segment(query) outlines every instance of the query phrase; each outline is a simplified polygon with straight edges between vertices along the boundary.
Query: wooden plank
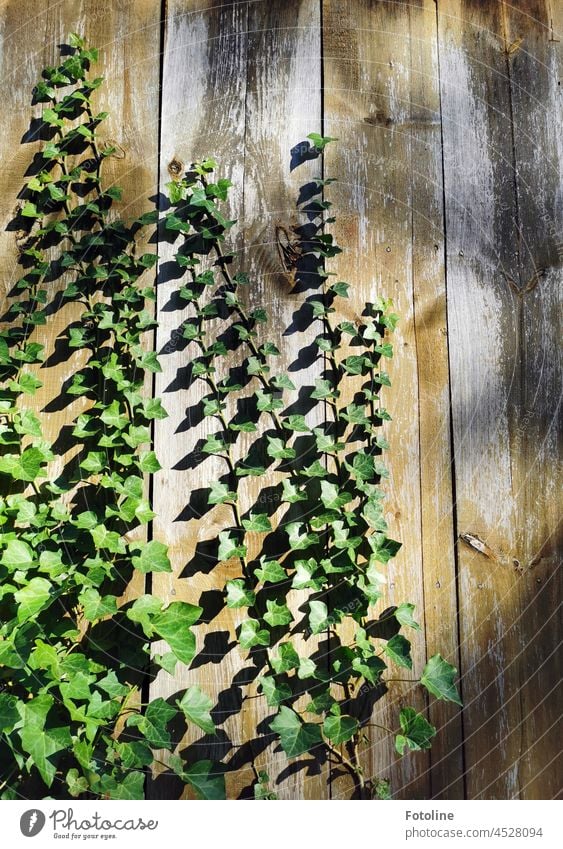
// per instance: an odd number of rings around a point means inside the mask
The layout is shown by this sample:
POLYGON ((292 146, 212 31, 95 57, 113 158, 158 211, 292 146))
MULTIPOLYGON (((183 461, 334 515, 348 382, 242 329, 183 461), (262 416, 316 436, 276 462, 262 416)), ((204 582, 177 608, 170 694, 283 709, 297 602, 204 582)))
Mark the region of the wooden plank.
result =
MULTIPOLYGON (((295 313, 314 289, 312 280, 300 279, 294 291, 281 263, 277 243, 277 228, 282 227, 295 239, 292 228, 308 224, 307 214, 296 210, 300 187, 321 174, 319 162, 306 161, 290 171, 291 164, 295 162, 294 148, 311 132, 319 132, 321 128, 321 84, 320 5, 316 0, 292 0, 291 2, 268 4, 257 2, 249 5, 248 69, 246 101, 244 203, 244 249, 240 265, 251 272, 250 307, 266 307, 270 319, 263 329, 263 341, 273 341, 282 353, 272 363, 272 372, 288 374, 298 388, 312 386, 324 367, 321 360, 311 363, 301 355, 312 344, 320 326, 296 329, 295 313)), ((313 755, 289 761, 278 744, 272 744, 257 763, 267 771, 280 799, 318 799, 329 798, 329 765, 313 755)), ((273 473, 263 480, 248 479, 245 493, 248 507, 257 501, 264 486, 272 486, 281 480, 281 475, 273 473)), ((292 590, 286 598, 297 623, 304 615, 297 610, 305 601, 309 592, 292 590)), ((261 698, 252 702, 253 722, 258 726, 274 713, 261 698)), ((300 634, 293 634, 292 640, 298 652, 309 655, 314 653, 320 639, 310 636, 300 644, 300 634)), ((311 428, 321 423, 324 412, 321 404, 311 410, 302 409, 311 428)), ((288 506, 283 505, 271 515, 274 524, 283 519, 288 506)), ((264 422, 271 429, 271 422, 264 422)))
MULTIPOLYGON (((155 450, 164 469, 154 479, 155 537, 167 543, 174 574, 153 577, 153 591, 166 601, 182 600, 203 606, 205 622, 198 630, 198 652, 190 670, 178 667, 174 677, 162 671, 151 686, 151 697, 166 697, 195 682, 219 704, 220 715, 214 714, 219 730, 214 742, 198 742, 199 734, 182 741, 180 749, 191 761, 206 757, 216 761, 226 759, 252 732, 240 718, 242 691, 231 683, 244 666, 234 652, 234 622, 230 611, 222 611, 221 589, 230 576, 228 567, 211 569, 205 560, 205 543, 232 521, 229 508, 220 505, 208 513, 200 493, 224 472, 224 461, 217 457, 206 457, 195 450, 199 441, 214 429, 210 419, 199 420, 196 413, 201 394, 200 385, 186 382, 188 362, 192 353, 181 341, 181 323, 190 316, 190 309, 179 310, 173 295, 180 285, 176 279, 166 281, 165 270, 174 253, 173 247, 161 242, 157 307, 159 318, 156 346, 164 372, 157 377, 155 390, 170 415, 155 427, 155 450)), ((173 174, 182 173, 192 162, 212 155, 221 165, 221 175, 229 177, 235 185, 229 206, 229 217, 241 217, 244 153, 247 7, 245 3, 180 2, 167 3, 163 67, 161 131, 161 191, 173 174)), ((172 776, 161 775, 148 790, 153 798, 178 798, 183 788, 172 776)), ((237 796, 252 777, 247 774, 229 781, 228 796, 237 796)))
MULTIPOLYGON (((326 173, 340 179, 329 191, 335 200, 336 234, 345 251, 332 267, 351 284, 352 311, 361 315, 364 303, 380 295, 393 298, 401 322, 394 336, 395 358, 389 368, 393 389, 383 391, 384 404, 394 417, 385 432, 391 447, 384 459, 390 471, 386 510, 391 536, 402 541, 403 549, 389 565, 385 606, 407 600, 415 603, 422 626, 427 615, 433 645, 439 637, 437 606, 442 605, 442 616, 450 625, 443 651, 455 660, 455 616, 451 527, 448 515, 451 506, 447 409, 447 369, 445 363, 443 266, 441 248, 441 198, 439 112, 435 75, 436 59, 431 3, 414 10, 406 4, 355 2, 326 2, 324 8, 325 134, 340 138, 338 144, 328 147, 326 173), (437 546, 441 546, 441 598, 438 602, 436 564, 430 563, 423 583, 423 557, 433 558, 437 546), (426 487, 431 475, 439 488, 433 500, 421 498, 421 473, 426 487), (435 345, 438 371, 429 374, 435 345), (426 419, 421 430, 418 421, 423 412, 426 419), (429 593, 425 608, 424 589, 429 593)), ((394 751, 392 736, 374 728, 364 760, 365 777, 390 778, 394 798, 426 798, 431 794, 427 752, 400 761, 394 751)), ((394 683, 386 697, 374 707, 373 722, 396 729, 400 707, 411 703, 423 710, 425 697, 408 685, 394 683)), ((420 675, 426 659, 423 634, 413 637, 414 669, 420 675)), ((446 785, 457 768, 452 761, 442 767, 441 783, 446 785)), ((438 724, 446 722, 446 713, 434 711, 438 724)), ((335 797, 346 795, 347 785, 340 783, 335 797)))
POLYGON ((557 679, 549 656, 556 644, 555 556, 556 526, 556 480, 561 470, 552 433, 557 391, 554 387, 555 280, 561 263, 546 260, 561 225, 557 201, 560 167, 557 56, 558 44, 549 42, 548 6, 523 3, 508 14, 506 5, 453 1, 438 11, 445 171, 449 325, 459 547, 461 651, 462 655, 467 797, 511 798, 553 794, 556 779, 551 760, 549 731, 556 709, 552 691, 557 679), (541 266, 546 274, 532 286, 530 280, 541 266))
MULTIPOLYGON (((320 63, 318 3, 306 0, 284 4, 169 3, 164 60, 161 162, 163 184, 170 179, 168 168, 172 162, 187 163, 212 154, 234 185, 229 215, 240 220, 233 239, 253 277, 250 301, 273 311, 266 329, 267 337, 287 352, 275 369, 287 367, 295 355, 283 330, 290 324, 295 304, 280 263, 274 237, 276 222, 293 223, 298 185, 313 173, 309 167, 289 176, 290 150, 308 132, 320 128, 320 63)), ((170 544, 174 575, 155 577, 154 588, 162 597, 188 600, 206 607, 209 624, 199 628, 199 654, 191 669, 178 669, 174 678, 162 672, 152 686, 152 694, 168 696, 195 681, 218 703, 214 714, 220 729, 215 743, 196 734, 182 742, 188 756, 225 760, 232 770, 227 779, 229 798, 249 794, 254 777, 252 766, 267 770, 280 797, 320 797, 326 794, 327 777, 289 768, 286 757, 271 742, 264 719, 272 715, 259 698, 243 702, 243 696, 256 694, 248 685, 257 674, 250 659, 235 645, 235 629, 245 617, 245 611, 220 610, 225 581, 236 576, 230 564, 210 569, 193 555, 233 522, 229 508, 220 506, 209 511, 198 502, 198 494, 224 472, 223 460, 194 456, 195 445, 209 431, 210 419, 200 422, 192 416, 202 394, 198 385, 187 389, 183 381, 190 349, 177 345, 177 329, 189 313, 174 308, 173 293, 179 282, 170 280, 159 285, 160 324, 157 347, 162 353, 163 374, 157 379, 157 394, 162 395, 171 417, 157 424, 156 450, 164 469, 155 479, 156 535, 170 544)), ((243 510, 253 504, 260 493, 250 479, 240 482, 239 497, 243 510)), ((157 796, 171 797, 179 792, 169 779, 159 778, 151 791, 157 796)), ((160 257, 163 270, 172 253, 165 244, 160 257)), ((252 440, 240 438, 235 449, 242 454, 252 440)), ((243 355, 235 351, 231 365, 243 355)), ((275 485, 277 478, 271 477, 265 486, 275 485)))
MULTIPOLYGON (((421 521, 426 657, 439 653, 459 670, 460 666, 457 620, 457 582, 453 522, 452 459, 446 294, 440 98, 436 7, 434 2, 426 0, 417 8, 410 8, 410 42, 411 172, 414 327, 417 353, 420 457, 421 521)), ((430 797, 434 799, 463 799, 463 745, 461 712, 457 706, 438 700, 431 700, 428 717, 437 730, 430 754, 430 797)))

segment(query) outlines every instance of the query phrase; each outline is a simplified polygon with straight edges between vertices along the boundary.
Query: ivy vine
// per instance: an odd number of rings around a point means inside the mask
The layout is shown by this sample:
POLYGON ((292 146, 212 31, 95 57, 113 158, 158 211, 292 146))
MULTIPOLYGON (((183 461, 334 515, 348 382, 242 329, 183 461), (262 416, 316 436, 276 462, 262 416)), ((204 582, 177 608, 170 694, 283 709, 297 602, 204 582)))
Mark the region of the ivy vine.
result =
MULTIPOLYGON (((89 75, 98 53, 73 34, 61 65, 45 69, 33 95, 42 113, 33 126, 42 142, 25 187, 17 224, 26 233, 20 245, 21 278, 16 282, 0 336, 0 784, 2 798, 143 798, 150 770, 168 768, 203 798, 224 798, 226 764, 185 760, 176 746, 190 725, 214 735, 213 700, 194 684, 176 699, 148 698, 153 663, 173 674, 177 664, 192 663, 201 608, 178 600, 167 605, 151 591, 150 573, 172 571, 165 544, 152 538, 147 478, 161 469, 152 445, 152 423, 168 414, 150 390, 150 374, 162 369, 150 342, 155 326, 152 272, 158 256, 140 251, 159 218, 155 210, 126 223, 114 213, 121 189, 103 184, 103 165, 114 150, 100 141, 99 129, 107 114, 95 112, 92 100, 103 79, 89 75), (79 315, 59 341, 78 368, 61 389, 60 404, 82 406, 68 433, 48 445, 33 402, 45 353, 35 330, 72 302, 79 315), (125 592, 135 574, 148 575, 147 592, 131 600, 125 592), (170 651, 156 656, 151 643, 164 639, 170 651)), ((318 329, 315 344, 323 374, 305 391, 308 411, 321 410, 321 418, 297 412, 297 386, 275 365, 281 351, 267 337, 268 317, 263 307, 251 308, 251 280, 224 245, 233 222, 223 213, 231 183, 216 176, 217 163, 207 158, 168 184, 169 205, 158 225, 175 246, 175 260, 183 278, 177 294, 190 313, 181 328, 190 356, 190 380, 201 386, 203 415, 215 423, 200 452, 216 456, 225 469, 207 490, 207 508, 226 504, 233 518, 217 537, 216 560, 233 568, 224 590, 225 605, 238 615, 237 640, 259 670, 258 685, 245 696, 263 698, 272 712, 267 729, 290 759, 309 753, 333 762, 351 775, 357 797, 386 797, 388 786, 363 774, 362 751, 374 701, 385 694, 398 668, 412 674, 411 644, 402 631, 419 629, 410 602, 383 609, 384 567, 401 546, 388 536, 383 507, 383 422, 390 418, 380 397, 390 382, 383 363, 394 354, 388 337, 398 321, 388 300, 377 298, 356 321, 340 320, 340 301, 348 296, 349 284, 331 278, 329 261, 341 251, 330 232, 329 177, 314 181, 300 207, 312 224, 293 257, 307 265, 308 287, 317 287, 301 306, 318 329), (276 478, 276 509, 242 508, 239 493, 242 478, 276 478), (240 457, 239 434, 256 434, 249 452, 240 457)), ((408 706, 398 713, 397 754, 429 748, 436 731, 423 714, 408 706)), ((437 654, 426 663, 419 680, 432 696, 458 703, 454 668, 437 654)), ((255 799, 275 799, 267 774, 256 770, 255 799)), ((311 133, 308 158, 319 157, 332 139, 311 133)))

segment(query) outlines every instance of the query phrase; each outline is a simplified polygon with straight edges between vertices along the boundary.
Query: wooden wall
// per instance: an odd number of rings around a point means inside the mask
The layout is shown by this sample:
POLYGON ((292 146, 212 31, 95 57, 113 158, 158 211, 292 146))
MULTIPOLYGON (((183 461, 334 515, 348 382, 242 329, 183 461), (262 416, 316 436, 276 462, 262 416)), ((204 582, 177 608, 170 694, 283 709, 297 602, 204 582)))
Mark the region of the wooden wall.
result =
MULTIPOLYGON (((109 178, 124 186, 124 216, 148 208, 176 164, 213 154, 235 184, 231 212, 239 220, 233 239, 254 279, 251 299, 271 312, 268 334, 284 350, 284 366, 293 367, 298 353, 290 327, 302 296, 291 292, 275 246, 275 226, 299 223, 295 203, 300 185, 319 172, 315 161, 290 172, 291 149, 313 130, 341 139, 327 150, 325 173, 339 178, 330 191, 338 221, 334 230, 345 250, 331 268, 351 283, 351 316, 377 293, 393 297, 400 319, 385 406, 391 411, 387 520, 404 547, 389 568, 388 600, 414 601, 423 628, 413 646, 417 671, 436 650, 460 669, 464 710, 432 701, 427 710, 440 731, 432 751, 398 759, 389 740, 373 729, 364 762, 367 775, 390 779, 397 798, 555 798, 560 788, 556 752, 560 580, 558 573, 561 455, 559 451, 561 268, 563 263, 562 114, 563 6, 555 0, 411 0, 253 0, 233 3, 216 0, 1 0, 0 5, 0 64, 2 79, 0 242, 3 294, 12 286, 17 251, 15 234, 7 229, 34 146, 20 143, 29 121, 31 90, 43 66, 56 63, 59 44, 74 30, 102 49, 101 71, 107 79, 99 98, 111 116, 107 132, 124 154, 111 159, 109 178)), ((225 574, 206 566, 205 545, 227 521, 220 506, 201 517, 195 496, 217 472, 215 458, 194 462, 194 451, 207 426, 196 414, 198 397, 185 381, 189 350, 176 342, 183 316, 172 296, 176 281, 159 284, 157 349, 164 369, 155 387, 171 417, 156 423, 155 447, 164 469, 154 480, 155 536, 170 544, 175 573, 155 576, 153 587, 164 596, 203 604, 209 624, 199 627, 199 652, 193 666, 173 677, 162 671, 152 692, 168 696, 195 680, 215 698, 219 737, 185 740, 183 746, 230 763, 229 796, 244 796, 253 779, 252 764, 268 771, 281 798, 344 798, 350 786, 310 758, 294 770, 268 737, 257 734, 268 714, 260 699, 252 699, 252 670, 232 639, 240 611, 218 611, 225 574)), ((408 685, 398 684, 375 710, 373 721, 392 725, 404 699, 413 700, 408 685)), ((42 407, 76 365, 71 361, 44 368, 42 407)), ((40 334, 51 350, 70 317, 61 311, 40 334)), ((175 798, 180 790, 171 778, 159 775, 150 788, 155 797, 175 798)), ((47 417, 51 437, 77 412, 68 407, 47 417)), ((292 375, 303 385, 314 381, 315 365, 292 375)), ((243 496, 250 502, 257 494, 250 483, 243 496)), ((170 248, 161 245, 161 264, 170 248)))

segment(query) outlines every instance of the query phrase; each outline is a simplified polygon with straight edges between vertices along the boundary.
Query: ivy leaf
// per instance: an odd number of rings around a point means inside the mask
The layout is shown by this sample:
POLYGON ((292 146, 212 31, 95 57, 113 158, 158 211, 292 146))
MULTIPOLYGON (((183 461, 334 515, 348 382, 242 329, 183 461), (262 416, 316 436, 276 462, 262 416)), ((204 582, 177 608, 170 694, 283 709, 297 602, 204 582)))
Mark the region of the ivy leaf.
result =
POLYGON ((113 775, 104 774, 101 776, 100 791, 106 796, 114 800, 140 800, 144 798, 144 788, 145 774, 142 770, 128 772, 123 778, 116 779, 113 775))
POLYGON ((329 623, 328 616, 328 609, 326 603, 316 600, 308 602, 310 611, 309 616, 309 625, 313 634, 317 634, 326 629, 329 623))
POLYGON ((141 734, 143 734, 150 746, 154 748, 170 748, 171 744, 171 740, 170 735, 166 728, 167 724, 177 713, 176 709, 172 707, 162 698, 157 698, 150 702, 146 709, 144 715, 136 714, 128 718, 127 724, 138 727, 141 734))
POLYGON ((307 496, 306 492, 299 490, 295 484, 285 478, 282 483, 283 489, 282 501, 290 503, 294 503, 307 500, 307 496))
POLYGON ((188 719, 194 723, 206 733, 216 735, 216 728, 211 716, 210 711, 213 706, 213 701, 196 685, 187 689, 181 700, 177 702, 178 705, 188 719))
POLYGON ((47 787, 51 786, 56 773, 56 766, 49 758, 60 751, 70 748, 72 741, 68 726, 45 729, 39 729, 31 725, 26 725, 19 732, 23 749, 32 759, 47 787))
POLYGON ((19 603, 17 616, 19 623, 35 615, 47 606, 51 599, 52 584, 46 579, 39 577, 34 577, 21 589, 14 593, 15 600, 19 603))
POLYGON ((271 665, 278 674, 289 671, 289 670, 298 668, 300 664, 300 658, 292 644, 288 642, 279 645, 278 649, 279 657, 271 657, 271 665))
POLYGON ((195 635, 191 632, 190 627, 198 621, 203 611, 201 607, 192 605, 188 603, 179 601, 171 603, 165 610, 153 617, 151 624, 157 634, 167 642, 173 652, 180 661, 189 665, 194 657, 196 649, 195 635))
POLYGON ((152 474, 158 472, 162 468, 158 460, 154 451, 149 451, 141 455, 139 459, 139 467, 142 472, 152 474))
POLYGON ((420 625, 414 620, 413 616, 415 605, 410 603, 403 603, 398 606, 394 612, 394 616, 401 625, 410 627, 416 630, 420 630, 420 625))
POLYGON ((275 600, 268 599, 266 602, 267 610, 263 618, 271 627, 282 626, 288 624, 293 620, 293 616, 285 603, 279 603, 275 600))
POLYGON ((302 528, 305 526, 301 523, 290 523, 286 525, 285 529, 288 535, 290 546, 292 550, 301 550, 306 549, 319 542, 319 536, 314 533, 302 533, 302 528))
POLYGON ((384 648, 385 654, 399 666, 405 668, 412 669, 412 659, 410 654, 411 644, 404 636, 397 634, 388 640, 384 648))
POLYGON ((395 744, 397 752, 402 756, 406 747, 414 751, 432 748, 431 747, 432 738, 436 735, 436 730, 425 718, 422 714, 417 713, 414 708, 405 708, 400 711, 400 722, 402 734, 396 736, 395 744))
POLYGON ((208 800, 224 800, 226 796, 225 780, 224 773, 217 768, 210 760, 203 760, 195 763, 181 773, 183 780, 190 784, 201 799, 208 800))
POLYGON ((260 623, 252 619, 248 619, 243 621, 239 629, 238 636, 238 640, 242 649, 250 649, 255 646, 259 645, 268 646, 270 641, 270 635, 268 631, 260 628, 260 623))
POLYGON ((117 611, 117 598, 112 595, 101 596, 99 592, 94 588, 87 588, 78 598, 79 602, 83 605, 84 615, 87 620, 91 622, 95 621, 109 615, 114 615, 117 611))
POLYGON ((294 711, 288 707, 282 705, 278 714, 270 724, 271 730, 279 735, 281 747, 288 757, 295 757, 305 753, 322 743, 320 725, 313 723, 304 723, 294 711))
POLYGON ((89 788, 87 779, 83 776, 80 776, 77 769, 73 768, 67 772, 65 780, 70 797, 77 798, 82 794, 87 792, 89 788))
POLYGON ((296 456, 296 452, 294 448, 286 446, 279 437, 275 437, 267 436, 268 443, 267 454, 274 459, 294 459, 296 456))
POLYGON ((283 568, 277 560, 267 560, 264 556, 260 558, 261 567, 256 569, 254 573, 258 580, 264 583, 278 583, 287 579, 287 574, 283 568))
POLYGON ((221 531, 219 534, 219 542, 218 557, 219 561, 225 561, 235 557, 245 557, 247 552, 246 546, 238 543, 230 534, 228 531, 221 531))
POLYGON ((277 707, 285 700, 291 698, 292 692, 290 686, 286 683, 278 683, 273 676, 266 676, 257 678, 257 683, 259 684, 266 699, 268 706, 273 707, 277 707))
POLYGON ((463 706, 454 683, 454 679, 457 673, 457 669, 442 658, 439 653, 430 658, 424 668, 420 681, 432 695, 439 699, 451 701, 461 706, 463 706))
POLYGON ((17 708, 18 700, 15 696, 0 691, 0 732, 11 731, 16 723, 19 719, 19 713, 17 708))
POLYGON ((248 531, 263 532, 267 532, 272 530, 271 522, 267 514, 264 513, 256 514, 251 513, 249 519, 243 519, 242 522, 244 528, 248 531))
POLYGON ((347 492, 340 492, 338 486, 325 480, 321 480, 321 500, 324 506, 328 509, 338 510, 343 506, 353 500, 353 496, 347 492))
POLYGON ((24 540, 8 540, 6 548, 2 555, 1 563, 10 570, 27 570, 34 562, 34 556, 31 548, 24 540))
POLYGON ((227 582, 226 586, 227 598, 227 607, 235 609, 245 607, 251 607, 255 602, 255 593, 245 587, 245 583, 243 579, 235 579, 227 582))
POLYGON ((351 739, 356 734, 359 729, 359 724, 358 720, 350 716, 344 715, 331 715, 326 717, 323 726, 323 734, 335 745, 339 745, 351 739))
POLYGON ((168 548, 166 545, 156 540, 151 541, 140 545, 140 555, 132 557, 132 563, 135 568, 142 573, 155 572, 171 572, 172 568, 167 554, 168 548))
POLYGON ((131 621, 140 623, 146 636, 150 638, 155 634, 152 625, 152 618, 162 611, 162 602, 153 595, 145 594, 136 599, 133 603, 131 607, 127 609, 126 615, 131 621))
POLYGON ((236 498, 236 493, 229 490, 228 486, 226 484, 216 481, 212 481, 210 487, 210 492, 207 503, 210 505, 224 503, 228 501, 234 501, 236 498))
POLYGON ((311 133, 306 137, 312 141, 314 148, 320 152, 322 152, 327 144, 333 141, 337 141, 336 137, 323 136, 317 133, 311 133))
POLYGON ((281 421, 285 428, 292 431, 301 432, 309 432, 311 429, 307 424, 303 415, 291 415, 281 421))

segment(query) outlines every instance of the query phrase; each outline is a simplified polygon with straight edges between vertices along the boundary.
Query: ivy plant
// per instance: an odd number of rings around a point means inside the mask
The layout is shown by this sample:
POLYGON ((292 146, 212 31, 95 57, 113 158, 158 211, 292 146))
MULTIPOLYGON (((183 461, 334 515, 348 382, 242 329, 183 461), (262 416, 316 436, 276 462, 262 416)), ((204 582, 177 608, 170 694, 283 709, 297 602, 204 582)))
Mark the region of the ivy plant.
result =
MULTIPOLYGON (((171 673, 194 659, 201 608, 178 600, 166 605, 152 590, 151 573, 172 571, 165 544, 151 536, 154 515, 147 482, 161 467, 152 448, 152 424, 167 415, 160 399, 151 396, 150 375, 162 368, 150 344, 155 326, 153 270, 158 257, 141 249, 158 217, 154 210, 126 223, 116 214, 122 191, 103 180, 104 163, 115 151, 100 142, 99 128, 107 116, 93 107, 103 79, 89 74, 98 54, 74 34, 60 66, 45 68, 33 96, 40 114, 31 125, 41 145, 23 191, 16 225, 25 232, 20 244, 21 278, 16 282, 0 334, 0 731, 2 798, 66 797, 143 798, 149 773, 167 768, 203 799, 225 798, 224 765, 184 759, 179 743, 188 729, 214 735, 213 700, 196 684, 168 699, 150 699, 151 662, 171 673), (49 445, 35 404, 45 352, 38 338, 57 310, 72 308, 74 318, 57 342, 59 354, 77 365, 56 401, 60 410, 73 405, 72 423, 49 445), (152 648, 157 639, 169 645, 163 656, 152 648)), ((385 566, 400 546, 388 536, 383 507, 383 423, 391 418, 380 397, 390 382, 383 363, 394 354, 388 338, 398 320, 389 301, 379 297, 353 322, 338 317, 350 285, 330 278, 330 259, 341 252, 329 230, 331 202, 324 197, 332 179, 318 177, 301 205, 312 227, 288 254, 297 267, 304 262, 311 291, 300 306, 317 330, 315 345, 321 372, 313 387, 299 387, 276 365, 281 351, 267 336, 268 316, 262 306, 252 306, 252 280, 223 245, 234 222, 225 215, 231 181, 216 177, 217 163, 207 158, 168 184, 169 204, 158 225, 173 244, 181 283, 177 294, 189 313, 180 330, 188 347, 190 379, 200 385, 203 414, 212 424, 200 450, 224 467, 207 489, 207 508, 226 505, 232 518, 215 539, 217 563, 230 562, 233 574, 224 587, 224 605, 235 612, 239 648, 257 667, 257 683, 245 696, 262 699, 271 711, 266 730, 290 759, 310 755, 329 760, 350 774, 357 796, 387 798, 389 786, 364 775, 361 752, 374 701, 384 695, 397 673, 414 675, 408 633, 418 630, 412 603, 384 607, 385 566), (274 476, 278 509, 264 510, 262 498, 244 510, 240 484, 248 476, 269 483, 274 476), (254 434, 250 450, 240 455, 240 434, 254 434)), ((407 706, 398 712, 397 755, 428 748, 436 731, 421 712, 407 706)), ((430 658, 417 680, 434 697, 459 703, 454 668, 438 655, 430 658)), ((275 799, 268 776, 254 766, 256 799, 275 799)), ((334 139, 311 133, 309 158, 319 157, 334 139)))
MULTIPOLYGON (((180 330, 189 346, 191 380, 200 384, 203 414, 211 421, 210 434, 200 447, 202 455, 216 455, 224 470, 210 485, 207 497, 209 510, 220 503, 229 506, 233 522, 217 535, 217 561, 232 566, 233 576, 224 587, 225 605, 238 613, 237 643, 259 669, 259 694, 274 712, 268 726, 289 759, 307 754, 328 758, 350 774, 359 797, 386 797, 387 784, 365 777, 360 754, 375 699, 380 698, 398 675, 414 674, 408 633, 419 630, 410 602, 384 608, 385 566, 401 546, 387 535, 381 480, 388 476, 381 456, 388 447, 381 428, 391 418, 380 397, 391 383, 384 364, 394 353, 388 337, 399 320, 384 297, 367 304, 357 322, 339 318, 340 302, 348 297, 349 283, 332 279, 326 263, 342 251, 327 228, 333 220, 325 192, 332 179, 321 177, 307 187, 300 210, 310 219, 307 235, 285 252, 293 258, 293 280, 302 262, 312 294, 302 304, 308 323, 318 328, 315 344, 321 372, 314 386, 297 388, 287 373, 276 369, 279 347, 267 338, 268 316, 263 307, 252 307, 252 281, 223 244, 233 223, 222 210, 231 185, 228 179, 216 177, 216 162, 207 158, 167 185, 170 203, 162 224, 177 246, 176 261, 185 274, 177 295, 190 311, 180 330), (250 476, 263 480, 281 479, 274 502, 282 507, 274 523, 259 497, 245 513, 239 497, 241 479, 250 476), (249 452, 235 459, 239 433, 257 434, 249 452), (295 411, 322 409, 321 425, 316 417, 295 411), (258 555, 248 555, 256 539, 263 540, 258 555)), ((408 706, 398 712, 397 754, 429 748, 436 731, 423 714, 408 706)), ((460 703, 454 681, 457 670, 438 654, 429 659, 418 680, 433 697, 460 703)), ((332 139, 311 133, 309 158, 320 157, 332 139)), ((257 798, 267 798, 265 776, 260 772, 256 786, 257 798)))
POLYGON ((174 750, 170 724, 175 719, 213 731, 204 693, 192 687, 174 705, 161 698, 148 700, 149 661, 152 641, 165 639, 171 649, 160 661, 169 669, 192 661, 196 644, 194 629, 202 609, 178 600, 166 605, 153 593, 141 594, 131 602, 124 594, 133 577, 172 570, 165 545, 146 534, 154 514, 147 493, 146 478, 161 468, 151 446, 151 423, 167 415, 159 399, 151 397, 146 377, 161 368, 145 337, 156 325, 153 314, 154 287, 148 275, 156 262, 155 253, 139 253, 137 246, 157 217, 154 211, 125 224, 113 210, 122 189, 103 183, 103 166, 113 149, 99 142, 99 129, 107 114, 94 111, 94 96, 103 79, 89 75, 98 53, 74 34, 61 65, 45 69, 33 95, 40 115, 31 122, 35 138, 42 141, 23 191, 17 223, 25 235, 20 245, 21 276, 14 287, 0 335, 0 785, 2 798, 81 797, 143 799, 148 770, 157 765, 161 750, 171 750, 167 766, 204 798, 224 798, 224 775, 209 761, 186 763, 174 750), (62 387, 58 405, 81 410, 52 446, 43 436, 43 420, 33 407, 45 354, 39 332, 57 310, 72 304, 75 318, 58 341, 59 353, 77 364, 71 378, 62 387))

